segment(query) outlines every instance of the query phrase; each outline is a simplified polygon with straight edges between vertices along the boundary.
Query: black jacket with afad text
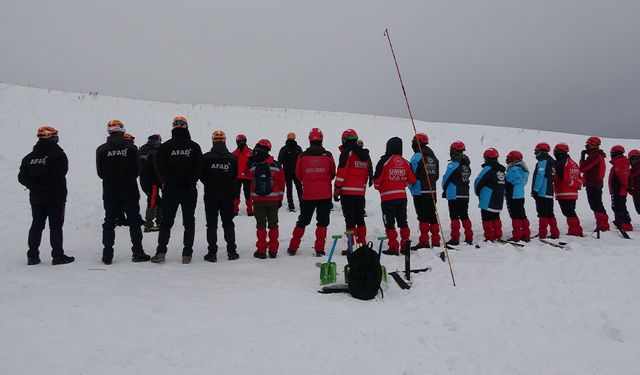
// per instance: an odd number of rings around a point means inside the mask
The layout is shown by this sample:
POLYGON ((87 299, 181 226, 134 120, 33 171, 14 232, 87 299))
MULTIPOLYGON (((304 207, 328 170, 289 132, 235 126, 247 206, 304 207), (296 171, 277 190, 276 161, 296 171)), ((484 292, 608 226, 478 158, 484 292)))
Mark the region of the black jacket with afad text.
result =
POLYGON ((98 176, 102 179, 103 185, 103 200, 114 201, 138 199, 140 195, 138 190, 137 179, 139 173, 140 163, 139 151, 135 145, 127 141, 121 133, 116 133, 108 136, 107 141, 96 149, 96 163, 98 176))
POLYGON ((67 192, 66 177, 68 169, 68 159, 62 148, 55 142, 47 140, 39 140, 33 148, 33 151, 24 157, 21 163, 18 178, 19 182, 27 188, 30 192, 30 200, 31 204, 37 204, 66 201, 67 192))
POLYGON ((205 201, 219 201, 232 200, 235 198, 238 181, 237 182, 238 164, 237 157, 231 153, 223 143, 214 143, 210 151, 204 154, 204 166, 202 170, 202 175, 200 179, 204 186, 204 197, 205 201))
POLYGON ((192 141, 188 129, 182 128, 176 128, 172 130, 172 138, 160 146, 157 151, 155 167, 160 183, 181 189, 193 189, 201 175, 203 161, 201 148, 196 142, 192 141))

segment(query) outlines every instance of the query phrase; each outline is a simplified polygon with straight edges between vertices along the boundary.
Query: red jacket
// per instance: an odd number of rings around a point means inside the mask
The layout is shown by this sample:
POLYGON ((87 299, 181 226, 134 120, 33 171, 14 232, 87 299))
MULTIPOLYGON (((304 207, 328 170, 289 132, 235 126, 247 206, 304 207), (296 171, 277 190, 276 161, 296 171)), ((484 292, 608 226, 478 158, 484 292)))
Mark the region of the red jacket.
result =
POLYGON ((313 144, 299 156, 296 166, 296 178, 302 183, 303 189, 302 200, 315 200, 330 199, 332 196, 332 181, 335 177, 336 171, 335 163, 332 154, 321 146, 313 144))
POLYGON ((605 153, 599 149, 591 149, 593 150, 583 151, 583 155, 580 161, 580 172, 582 173, 585 187, 602 189, 606 170, 605 157, 605 153))
POLYGON ((261 196, 255 193, 255 187, 254 172, 256 163, 260 161, 253 157, 248 160, 248 167, 245 171, 245 175, 251 180, 251 188, 250 190, 251 198, 254 202, 259 201, 281 201, 283 200, 285 185, 285 179, 283 170, 279 162, 274 160, 273 156, 269 156, 263 161, 270 165, 271 173, 271 185, 272 187, 270 195, 261 196))
POLYGON ((246 174, 248 159, 253 155, 252 151, 249 147, 245 146, 242 151, 238 149, 235 150, 231 153, 237 157, 238 161, 238 173, 237 178, 240 179, 248 180, 253 179, 246 174))
POLYGON ((407 199, 406 191, 407 185, 412 185, 416 182, 416 178, 408 161, 399 155, 393 155, 382 165, 382 170, 378 177, 374 179, 374 186, 380 193, 381 201, 386 201, 398 199, 407 199))
POLYGON ((336 189, 341 195, 360 196, 364 196, 366 191, 367 182, 372 171, 371 161, 367 150, 360 149, 343 152, 340 157, 335 184, 336 189))
POLYGON ((556 161, 556 173, 554 176, 554 180, 555 196, 556 200, 578 200, 578 191, 582 186, 582 181, 580 173, 580 169, 577 163, 567 156, 564 160, 559 157, 556 161))
POLYGON ((611 195, 622 196, 626 196, 628 192, 629 185, 630 169, 630 164, 628 158, 623 155, 614 157, 610 162, 612 165, 609 176, 609 189, 611 195))
POLYGON ((631 163, 631 167, 629 181, 629 193, 634 196, 640 196, 640 160, 636 160, 631 163))

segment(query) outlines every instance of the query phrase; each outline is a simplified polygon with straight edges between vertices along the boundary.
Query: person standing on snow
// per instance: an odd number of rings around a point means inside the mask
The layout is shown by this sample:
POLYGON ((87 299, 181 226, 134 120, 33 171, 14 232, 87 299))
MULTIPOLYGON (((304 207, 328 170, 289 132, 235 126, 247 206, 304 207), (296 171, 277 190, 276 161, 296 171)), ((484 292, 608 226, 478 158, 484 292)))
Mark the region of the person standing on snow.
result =
POLYGON ((234 207, 233 200, 235 198, 238 166, 237 159, 226 147, 226 134, 221 130, 217 130, 212 133, 212 149, 203 155, 204 165, 200 179, 204 186, 204 198, 206 218, 208 252, 203 259, 212 263, 217 261, 217 242, 218 216, 220 216, 227 246, 227 255, 229 260, 239 259, 235 237, 235 228, 233 220, 234 216, 233 211, 234 207))
POLYGON ((317 256, 324 256, 327 228, 330 222, 330 213, 332 205, 332 182, 336 174, 336 167, 332 154, 322 146, 323 135, 320 129, 314 128, 310 130, 309 138, 310 146, 299 156, 296 168, 296 177, 302 182, 303 190, 300 213, 292 235, 287 252, 291 256, 295 255, 299 247, 306 228, 311 222, 315 210, 316 216, 316 224, 314 249, 317 256))
POLYGON ((554 148, 554 155, 556 159, 554 181, 555 197, 559 204, 562 212, 566 218, 568 226, 568 235, 582 237, 583 235, 583 230, 576 212, 576 202, 578 198, 578 191, 582 186, 579 165, 573 161, 569 155, 569 146, 565 143, 559 143, 554 148))
POLYGON ((302 183, 296 178, 295 173, 296 165, 298 157, 302 152, 301 147, 297 144, 295 133, 291 132, 287 134, 287 139, 285 145, 280 150, 278 156, 278 160, 284 170, 286 186, 286 192, 289 212, 295 212, 295 207, 293 197, 293 185, 295 185, 296 193, 300 204, 302 193, 302 183))
POLYGON ((494 148, 489 148, 483 153, 484 163, 481 170, 474 183, 474 189, 476 194, 479 198, 479 209, 480 207, 485 240, 488 241, 501 240, 503 235, 502 230, 502 224, 500 218, 500 213, 503 207, 506 174, 505 173, 505 167, 498 162, 499 152, 494 148))
MULTIPOLYGON (((368 151, 358 144, 358 135, 354 129, 347 129, 342 134, 341 138, 343 149, 339 157, 339 161, 335 183, 334 192, 334 200, 341 203, 342 211, 344 216, 346 227, 346 232, 350 232, 354 233, 353 241, 365 246, 367 230, 364 218, 365 212, 365 197, 367 185, 372 186, 372 162, 368 151)), ((347 256, 348 249, 342 253, 347 256)))
POLYGON ((469 188, 471 171, 469 158, 464 153, 466 147, 462 141, 455 141, 450 146, 450 161, 443 177, 442 184, 443 191, 442 196, 447 199, 451 224, 451 239, 445 244, 454 246, 459 244, 460 232, 461 223, 464 229, 465 235, 465 242, 470 245, 473 244, 473 233, 472 224, 469 218, 468 212, 469 200, 469 188))
POLYGON ((279 246, 278 211, 282 204, 285 186, 284 172, 279 162, 269 155, 272 147, 271 142, 266 139, 260 139, 253 149, 253 156, 249 158, 246 174, 251 180, 250 192, 253 203, 256 222, 256 233, 257 237, 255 257, 264 260, 267 256, 267 249, 270 258, 276 258, 279 246))
POLYGON ((629 181, 629 193, 633 198, 635 208, 637 213, 640 214, 640 150, 634 149, 629 152, 628 156, 631 166, 629 181))
POLYGON ((612 206, 614 213, 614 225, 628 232, 633 230, 629 213, 626 204, 629 185, 630 169, 630 163, 628 159, 624 154, 624 147, 620 145, 614 145, 610 151, 611 161, 612 167, 609 176, 609 188, 611 196, 612 206))
POLYGON ((601 142, 600 138, 591 136, 586 140, 585 149, 581 153, 581 159, 579 165, 586 190, 588 202, 591 209, 594 213, 597 231, 606 231, 610 230, 609 219, 604 206, 602 198, 602 193, 606 169, 605 159, 606 155, 600 148, 601 142))
POLYGON ((163 200, 162 213, 163 219, 160 229, 156 254, 150 260, 155 263, 164 263, 171 232, 178 208, 181 208, 184 229, 182 259, 182 264, 189 264, 192 258, 195 233, 195 210, 197 202, 197 182, 201 175, 203 162, 201 148, 197 143, 191 140, 187 121, 182 115, 174 118, 172 125, 172 138, 159 147, 156 156, 156 171, 162 187, 163 200))
POLYGON ((376 166, 374 176, 374 187, 380 192, 383 220, 389 248, 383 251, 384 254, 391 255, 398 255, 406 252, 405 245, 410 237, 410 231, 407 220, 407 201, 406 188, 416 183, 416 178, 412 171, 410 163, 402 157, 402 140, 397 137, 392 137, 387 141, 385 154, 381 157, 376 166), (396 221, 400 230, 400 242, 398 242, 398 234, 395 228, 396 221))
POLYGON ((512 150, 506 157, 507 169, 505 182, 505 192, 507 207, 512 223, 512 236, 509 241, 521 241, 529 242, 531 237, 529 220, 528 220, 524 206, 525 202, 525 187, 528 181, 529 171, 527 166, 523 159, 522 153, 516 150, 512 150))
POLYGON ((142 231, 141 227, 144 223, 140 214, 139 198, 140 198, 137 180, 140 170, 140 159, 137 147, 124 138, 124 126, 120 120, 112 120, 107 123, 108 138, 106 142, 97 148, 96 155, 97 174, 102 179, 105 216, 103 227, 103 245, 102 262, 108 265, 112 263, 114 251, 116 220, 126 213, 132 245, 132 262, 147 262, 151 258, 144 252, 142 244, 142 231))
POLYGON ((555 239, 559 238, 560 233, 557 225, 557 221, 554 215, 554 192, 553 179, 555 172, 555 160, 549 155, 550 149, 550 144, 543 142, 536 144, 534 151, 537 161, 532 180, 532 195, 536 204, 537 215, 539 219, 539 230, 538 235, 540 239, 546 239, 549 232, 550 238, 555 239), (548 226, 551 232, 546 231, 548 226))
POLYGON ((248 216, 253 216, 253 208, 250 189, 251 189, 251 178, 246 174, 248 159, 253 156, 253 152, 247 145, 247 137, 243 134, 238 134, 236 137, 236 142, 237 148, 233 151, 233 155, 235 155, 238 161, 238 168, 236 197, 234 201, 234 215, 238 216, 241 195, 241 191, 244 191, 244 195, 246 206, 246 211, 248 216))
POLYGON ((147 203, 145 215, 145 219, 144 232, 158 231, 162 221, 160 187, 160 183, 154 167, 157 151, 162 142, 161 136, 157 134, 150 135, 146 144, 140 147, 141 168, 140 179, 140 185, 147 198, 147 203))
POLYGON ((428 147, 429 139, 427 135, 423 133, 417 133, 412 140, 412 147, 414 154, 410 162, 412 170, 416 177, 417 181, 410 188, 419 223, 419 227, 420 235, 418 243, 411 250, 417 250, 423 248, 440 247, 440 233, 438 219, 436 212, 436 183, 439 178, 439 162, 433 151, 428 147), (431 232, 431 245, 430 243, 429 232, 431 232))
POLYGON ((55 265, 71 263, 76 258, 64 254, 63 243, 63 224, 67 193, 66 176, 68 169, 68 160, 64 151, 58 144, 59 138, 57 130, 50 126, 43 126, 38 129, 37 136, 38 140, 32 151, 22 159, 17 180, 29 190, 29 197, 32 215, 32 224, 29 231, 28 238, 27 265, 35 265, 40 263, 39 249, 42 235, 47 219, 49 223, 52 264, 55 265))

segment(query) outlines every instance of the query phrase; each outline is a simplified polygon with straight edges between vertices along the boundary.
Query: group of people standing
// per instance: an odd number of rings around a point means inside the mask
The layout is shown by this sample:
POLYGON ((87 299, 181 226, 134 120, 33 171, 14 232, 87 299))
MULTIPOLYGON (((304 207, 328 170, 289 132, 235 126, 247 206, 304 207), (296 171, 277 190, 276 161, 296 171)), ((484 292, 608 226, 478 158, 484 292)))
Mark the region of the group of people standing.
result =
MULTIPOLYGON (((318 257, 324 254, 333 201, 340 203, 350 244, 367 244, 365 190, 373 185, 380 195, 383 221, 388 244, 385 254, 398 255, 408 250, 405 245, 411 236, 407 218, 407 186, 412 197, 419 223, 419 238, 412 250, 441 246, 441 222, 436 206, 440 165, 426 134, 417 133, 410 142, 413 154, 410 160, 403 158, 403 141, 396 136, 388 140, 385 152, 375 165, 355 130, 348 129, 342 133, 337 166, 331 152, 323 146, 324 136, 320 129, 314 128, 308 133, 309 147, 303 151, 292 132, 275 158, 272 154, 272 143, 267 139, 260 139, 251 150, 247 145, 247 137, 241 134, 236 136, 236 150, 227 150, 225 133, 219 129, 211 134, 211 150, 203 154, 199 145, 191 139, 187 120, 180 116, 173 119, 171 139, 163 143, 160 135, 154 133, 139 150, 120 120, 107 122, 107 141, 96 149, 97 174, 102 181, 105 216, 102 233, 102 262, 107 265, 113 262, 116 225, 128 225, 132 244, 132 261, 164 263, 172 228, 179 207, 184 228, 182 262, 187 265, 192 260, 195 231, 195 211, 198 195, 197 182, 203 183, 208 247, 204 260, 216 263, 218 248, 218 219, 222 224, 228 260, 239 259, 233 218, 239 214, 241 195, 245 197, 246 213, 256 219, 256 259, 276 258, 280 247, 278 215, 286 193, 289 212, 296 210, 293 197, 294 187, 300 204, 300 212, 287 247, 288 255, 296 255, 307 227, 316 216, 313 250, 318 257), (143 232, 159 232, 155 256, 146 254, 142 244, 143 232), (138 178, 147 199, 145 218, 140 215, 138 178)), ((499 163, 499 152, 492 147, 484 151, 482 168, 472 186, 470 162, 463 141, 450 144, 450 159, 440 183, 443 198, 447 200, 451 224, 448 245, 458 245, 464 229, 464 242, 473 244, 474 236, 468 211, 471 190, 479 197, 484 238, 488 241, 501 240, 503 236, 500 214, 505 200, 512 224, 511 241, 530 241, 531 231, 525 208, 525 189, 530 173, 520 151, 514 150, 506 155, 506 167, 499 163)), ((596 219, 596 230, 609 231, 609 221, 602 198, 606 168, 600 138, 589 137, 577 164, 569 155, 569 146, 563 142, 554 146, 552 158, 550 144, 540 142, 534 149, 537 162, 533 170, 531 194, 536 204, 539 238, 558 238, 560 234, 554 212, 554 199, 558 201, 568 226, 568 235, 584 236, 576 210, 576 200, 583 185, 596 219)), ((58 132, 51 126, 38 128, 38 141, 32 152, 23 158, 18 181, 29 189, 33 220, 29 233, 27 257, 29 266, 40 263, 39 248, 45 221, 49 220, 53 264, 71 263, 75 259, 65 254, 62 245, 62 230, 67 191, 65 177, 69 167, 66 155, 58 144, 58 132)), ((610 150, 612 168, 608 176, 615 225, 627 231, 633 230, 625 200, 630 193, 633 197, 636 210, 640 213, 640 151, 632 149, 626 157, 624 147, 617 145, 610 150)))

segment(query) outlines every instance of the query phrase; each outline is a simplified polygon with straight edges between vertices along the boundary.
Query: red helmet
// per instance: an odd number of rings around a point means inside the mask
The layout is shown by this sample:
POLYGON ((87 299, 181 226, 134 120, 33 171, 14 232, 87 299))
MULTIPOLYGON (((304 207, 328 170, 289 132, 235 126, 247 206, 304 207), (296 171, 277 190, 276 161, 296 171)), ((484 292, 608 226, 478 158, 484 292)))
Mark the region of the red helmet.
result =
POLYGON ((318 128, 312 128, 309 134, 309 141, 322 141, 323 139, 323 135, 322 131, 318 128))
POLYGON ((243 134, 238 134, 236 137, 236 142, 241 141, 246 141, 247 139, 245 135, 243 134))
POLYGON ((50 126, 46 125, 48 126, 43 126, 39 128, 37 133, 37 137, 41 139, 50 139, 58 136, 58 131, 54 128, 50 126))
POLYGON ((271 142, 267 139, 260 139, 256 145, 256 147, 259 146, 265 148, 269 151, 271 151, 272 147, 272 146, 271 142))
POLYGON ((549 152, 551 149, 549 144, 545 142, 541 142, 536 145, 534 151, 536 152, 540 151, 544 151, 549 152))
POLYGON ((342 140, 356 139, 356 140, 358 139, 358 135, 356 131, 353 129, 346 129, 342 134, 342 140))
POLYGON ((427 135, 423 133, 418 133, 413 137, 413 141, 416 141, 421 143, 422 144, 427 144, 429 143, 429 139, 427 135))
POLYGON ((612 147, 609 154, 620 153, 624 154, 625 150, 623 146, 619 145, 616 145, 612 147))
POLYGON ((640 150, 634 149, 628 153, 628 158, 640 157, 640 150))
POLYGON ((465 151, 466 149, 465 144, 461 141, 456 141, 452 143, 450 147, 450 150, 461 151, 465 151))
POLYGON ((507 161, 512 160, 522 161, 523 160, 523 156, 522 153, 516 150, 513 150, 508 153, 507 158, 506 156, 507 161))
POLYGON ((588 145, 595 146, 600 146, 601 144, 601 140, 600 138, 595 136, 592 136, 588 138, 585 143, 588 145))
POLYGON ((568 153, 569 151, 569 147, 566 143, 562 142, 555 145, 554 149, 554 153, 558 152, 559 151, 563 151, 564 153, 568 153))
POLYGON ((484 157, 488 159, 494 159, 499 157, 499 155, 498 151, 494 148, 490 148, 486 150, 485 151, 483 154, 484 157))

